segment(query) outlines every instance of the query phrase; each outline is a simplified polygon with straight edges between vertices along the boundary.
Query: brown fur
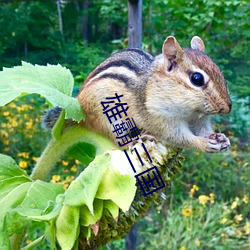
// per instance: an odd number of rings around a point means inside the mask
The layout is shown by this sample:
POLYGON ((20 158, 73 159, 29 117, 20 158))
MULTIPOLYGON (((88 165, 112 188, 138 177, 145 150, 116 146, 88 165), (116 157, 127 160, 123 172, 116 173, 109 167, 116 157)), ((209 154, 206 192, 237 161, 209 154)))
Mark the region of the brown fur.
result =
POLYGON ((145 52, 135 49, 129 50, 125 50, 113 55, 98 66, 87 78, 78 96, 78 98, 87 115, 87 118, 83 125, 88 128, 106 135, 112 140, 117 143, 116 135, 113 132, 113 127, 103 113, 103 108, 100 101, 105 101, 105 97, 112 97, 116 93, 120 95, 123 94, 122 102, 126 102, 129 106, 128 117, 133 118, 138 128, 143 129, 162 143, 182 147, 195 147, 209 152, 220 151, 223 147, 222 142, 211 142, 208 137, 213 133, 209 120, 208 115, 212 113, 226 113, 230 112, 231 104, 224 77, 215 63, 206 55, 202 52, 205 48, 202 40, 198 37, 193 37, 191 45, 197 49, 182 49, 174 37, 168 37, 163 45, 163 53, 155 58, 145 52), (189 73, 195 70, 200 70, 206 74, 205 78, 209 80, 201 87, 195 86, 190 82, 189 73))

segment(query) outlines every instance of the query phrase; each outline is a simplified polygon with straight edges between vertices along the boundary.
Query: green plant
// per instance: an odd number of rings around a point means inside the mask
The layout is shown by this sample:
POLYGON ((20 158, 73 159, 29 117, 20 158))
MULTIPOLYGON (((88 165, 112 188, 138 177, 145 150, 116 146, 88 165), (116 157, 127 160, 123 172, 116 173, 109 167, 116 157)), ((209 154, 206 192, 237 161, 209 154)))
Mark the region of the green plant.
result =
MULTIPOLYGON (((112 143, 108 139, 81 126, 77 123, 85 117, 82 109, 77 99, 71 97, 73 89, 73 78, 69 70, 59 65, 37 66, 26 63, 12 69, 4 69, 0 74, 0 105, 4 105, 21 95, 36 93, 46 98, 47 103, 62 106, 62 112, 52 131, 52 138, 39 158, 34 160, 34 156, 27 151, 18 153, 19 161, 19 167, 11 157, 0 154, 0 183, 1 187, 0 196, 2 207, 0 214, 0 243, 1 249, 18 249, 24 244, 24 249, 33 248, 41 244, 46 240, 50 243, 50 248, 55 249, 59 245, 62 249, 93 248, 101 246, 114 239, 118 238, 123 234, 143 215, 150 205, 159 196, 160 190, 145 197, 135 184, 135 179, 124 154, 112 143), (87 166, 84 170, 80 172, 77 178, 69 180, 65 192, 63 185, 59 184, 60 175, 52 175, 52 184, 45 181, 51 179, 50 173, 60 158, 65 153, 87 166), (38 228, 32 235, 33 241, 22 242, 27 228, 38 228), (30 176, 24 171, 28 166, 28 161, 32 165, 31 156, 36 163, 30 176), (67 117, 76 121, 74 125, 64 128, 64 121, 67 117), (120 163, 122 158, 125 163, 120 163)), ((171 178, 180 169, 180 160, 177 149, 166 148, 158 144, 145 142, 154 164, 159 167, 164 181, 168 184, 171 178)), ((5 127, 12 129, 18 125, 17 118, 9 119, 9 111, 4 110, 5 127), (12 126, 8 126, 8 122, 12 122, 12 126)), ((129 153, 130 157, 135 161, 137 170, 142 171, 151 167, 152 163, 145 163, 144 168, 139 168, 139 162, 135 153, 129 153)), ((10 151, 9 134, 1 128, 1 132, 5 138, 4 145, 8 146, 7 152, 10 151)), ((18 111, 31 109, 30 105, 16 106, 18 111)), ((33 124, 31 121, 26 121, 27 129, 31 128, 33 124)), ((67 165, 68 161, 62 161, 62 165, 67 165)), ((70 170, 78 168, 73 165, 70 170)), ((15 104, 11 104, 14 109, 15 104)))
MULTIPOLYGON (((209 195, 200 195, 196 198, 185 198, 181 206, 175 209, 169 209, 164 213, 156 213, 151 217, 146 217, 146 221, 143 223, 150 225, 140 232, 143 240, 141 240, 138 249, 183 249, 248 249, 249 245, 250 223, 247 217, 248 199, 246 198, 242 200, 238 198, 231 203, 218 202, 212 193, 209 195)), ((197 191, 197 186, 192 188, 197 191)), ((193 194, 197 192, 193 190, 193 194)))

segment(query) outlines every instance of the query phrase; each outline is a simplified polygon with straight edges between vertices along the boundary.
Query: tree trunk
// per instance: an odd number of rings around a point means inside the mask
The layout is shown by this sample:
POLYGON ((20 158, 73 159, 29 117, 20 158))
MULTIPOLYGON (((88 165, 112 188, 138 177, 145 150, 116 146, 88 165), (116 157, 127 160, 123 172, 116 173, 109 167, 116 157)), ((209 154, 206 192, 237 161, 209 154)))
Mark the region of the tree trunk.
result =
POLYGON ((83 10, 82 19, 82 39, 86 41, 90 40, 89 39, 89 21, 88 12, 89 4, 89 0, 83 0, 82 3, 82 12, 83 10))
POLYGON ((62 36, 63 36, 63 26, 62 17, 60 4, 60 0, 57 0, 57 9, 58 13, 59 25, 59 29, 62 36))
POLYGON ((141 48, 142 46, 142 0, 129 0, 128 3, 128 16, 129 14, 128 23, 128 47, 131 48, 141 48))

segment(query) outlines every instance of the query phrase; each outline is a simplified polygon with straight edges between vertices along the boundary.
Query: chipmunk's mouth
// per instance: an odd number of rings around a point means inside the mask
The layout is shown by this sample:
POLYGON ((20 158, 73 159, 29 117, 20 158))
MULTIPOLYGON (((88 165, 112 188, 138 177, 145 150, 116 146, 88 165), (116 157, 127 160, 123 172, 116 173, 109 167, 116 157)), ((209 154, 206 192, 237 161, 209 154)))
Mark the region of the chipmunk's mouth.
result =
POLYGON ((212 106, 208 103, 206 103, 204 107, 205 113, 206 114, 226 114, 230 113, 232 108, 232 104, 231 101, 227 103, 223 103, 218 107, 214 107, 212 106))

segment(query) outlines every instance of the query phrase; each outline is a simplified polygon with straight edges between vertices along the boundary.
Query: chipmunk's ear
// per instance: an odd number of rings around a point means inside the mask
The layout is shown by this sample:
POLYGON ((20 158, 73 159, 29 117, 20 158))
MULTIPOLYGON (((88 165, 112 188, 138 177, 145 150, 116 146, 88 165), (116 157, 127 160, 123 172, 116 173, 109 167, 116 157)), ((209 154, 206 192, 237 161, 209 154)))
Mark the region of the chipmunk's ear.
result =
POLYGON ((162 49, 162 52, 165 57, 171 62, 173 61, 177 61, 181 60, 184 52, 183 51, 176 39, 175 37, 171 36, 169 36, 164 42, 162 49))
POLYGON ((200 37, 196 36, 194 36, 191 41, 191 48, 194 49, 199 50, 203 52, 205 51, 205 46, 203 41, 200 37))

